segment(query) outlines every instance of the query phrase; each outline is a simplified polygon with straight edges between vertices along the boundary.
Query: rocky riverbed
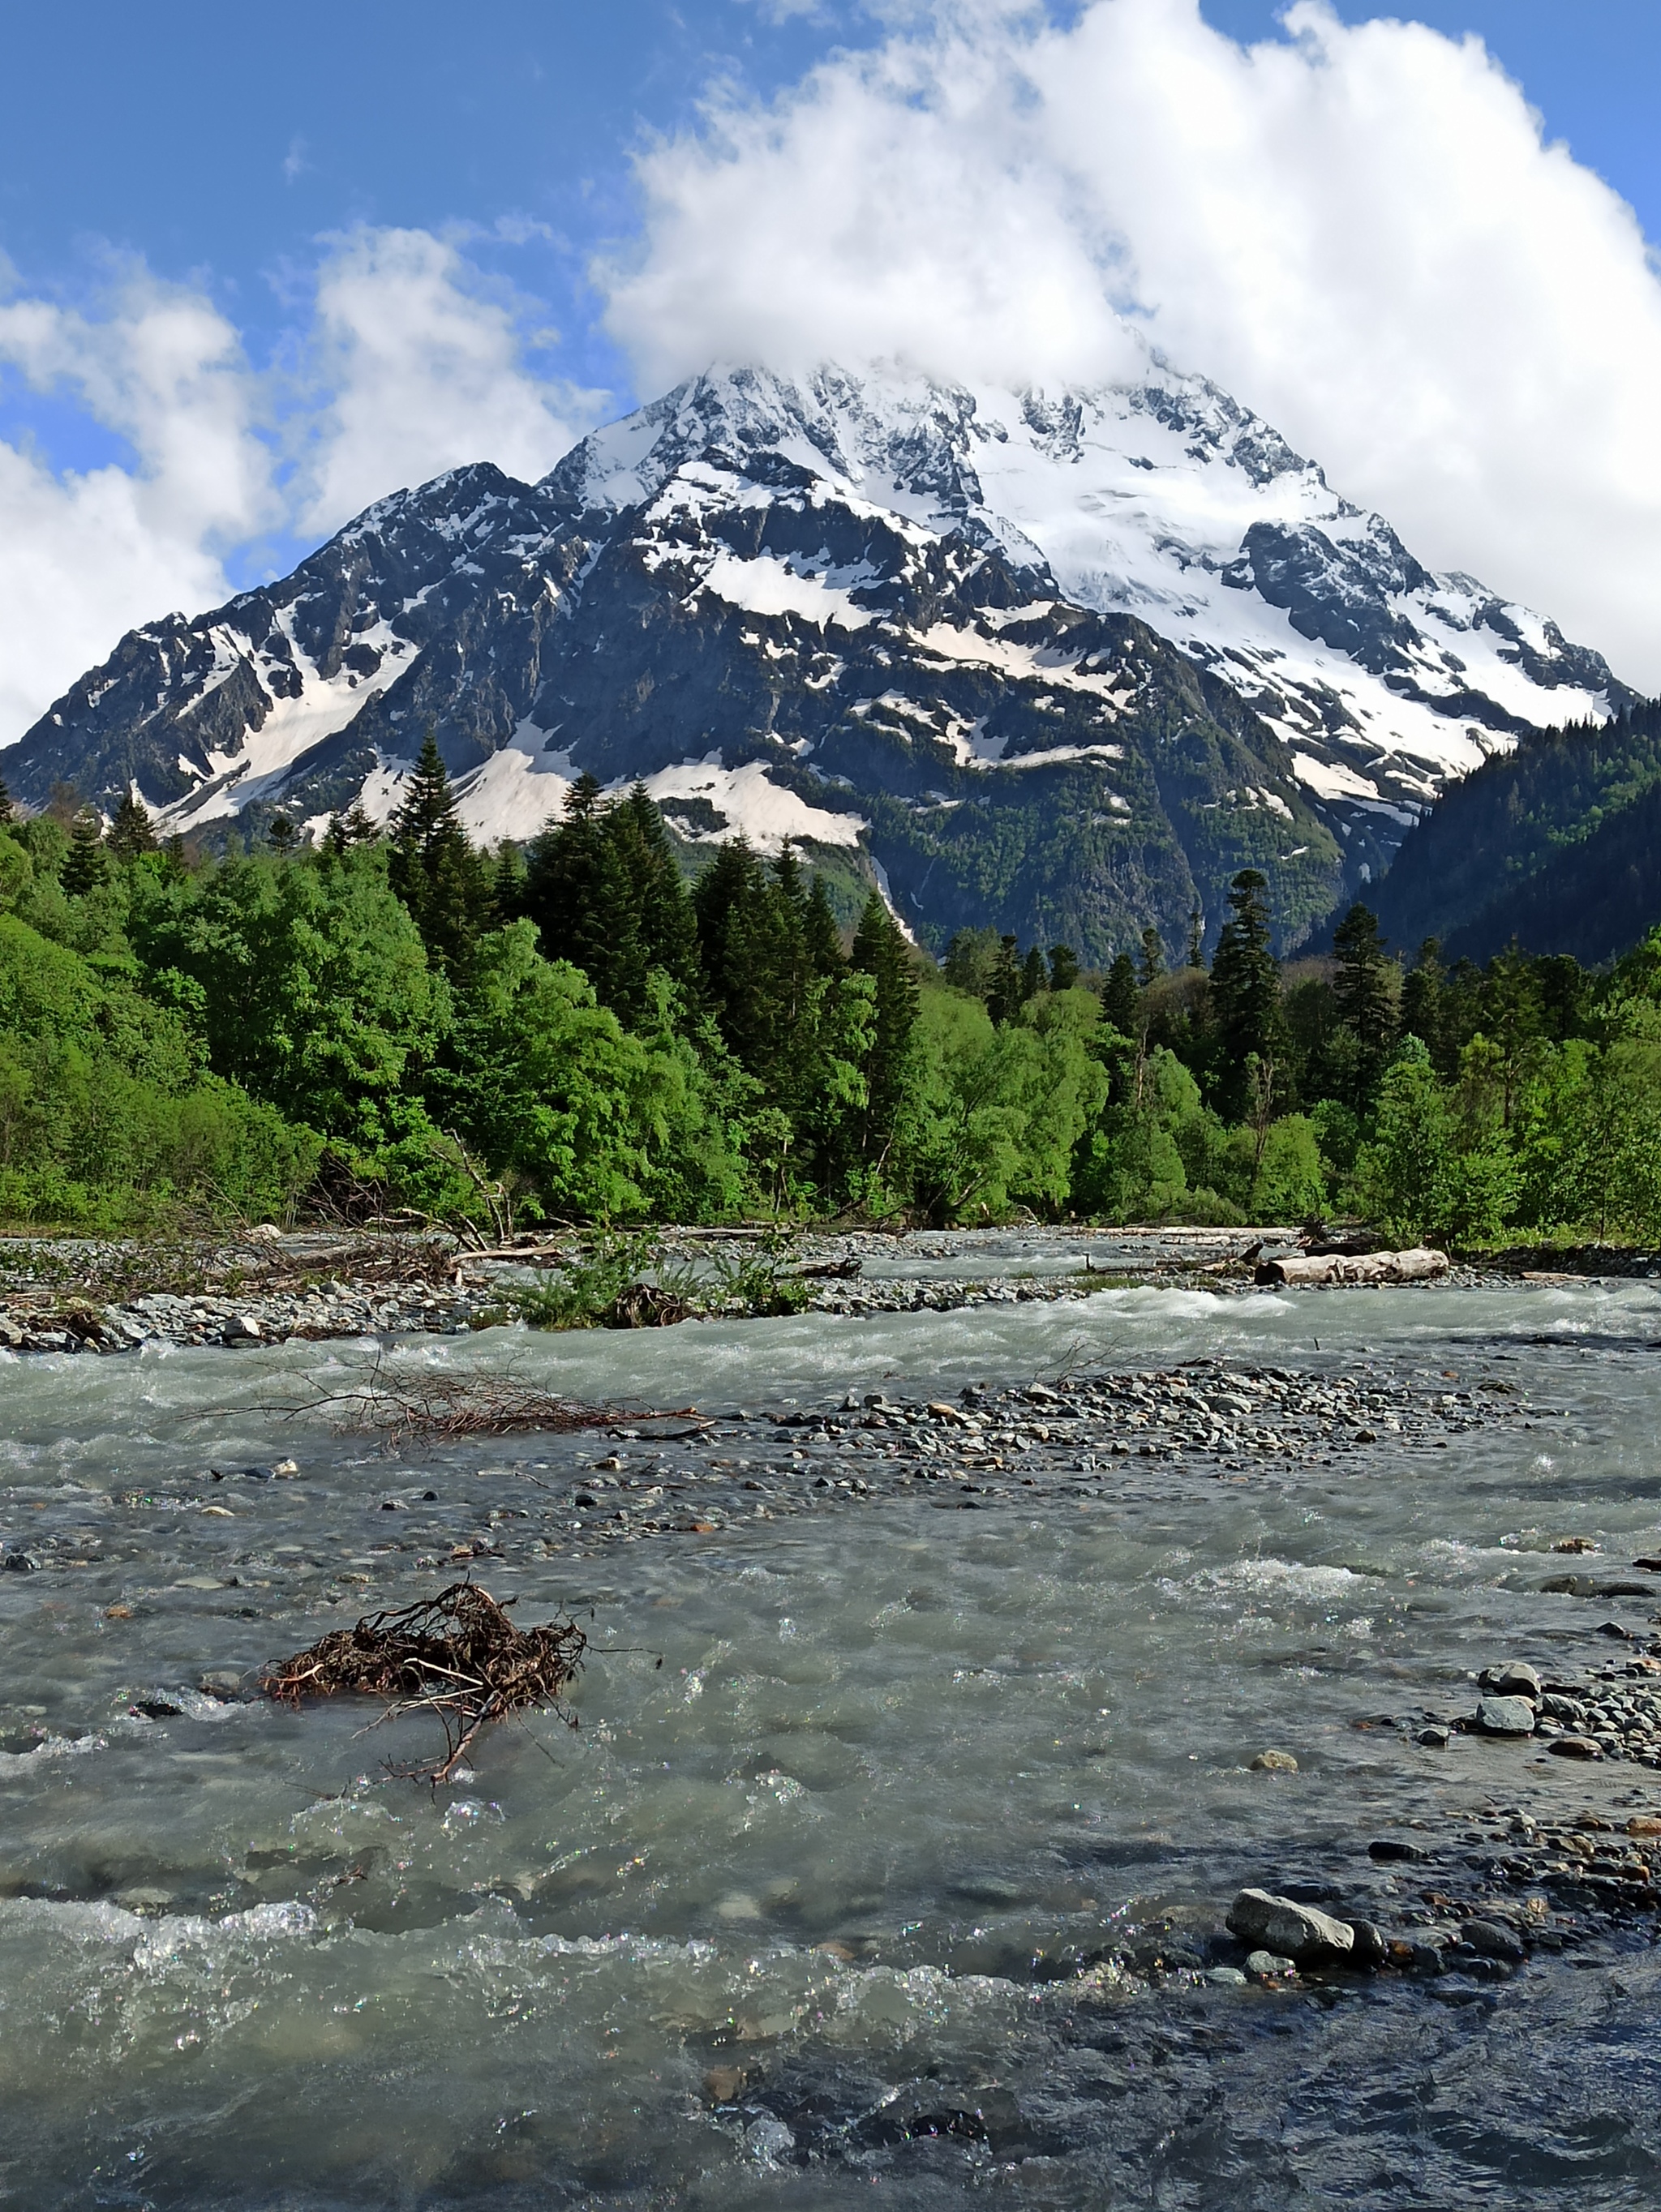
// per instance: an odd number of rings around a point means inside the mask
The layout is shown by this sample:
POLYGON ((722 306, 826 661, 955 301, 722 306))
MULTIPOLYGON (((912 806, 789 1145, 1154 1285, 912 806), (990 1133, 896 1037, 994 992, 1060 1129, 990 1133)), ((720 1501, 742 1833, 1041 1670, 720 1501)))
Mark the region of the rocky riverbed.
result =
POLYGON ((1080 1243, 1042 1238, 890 1243, 895 1310, 551 1336, 507 1326, 223 1347, 152 1340, 125 1358, 13 1360, 0 1453, 1 2058, 15 2102, 0 2176, 21 2205, 439 2202, 849 2207, 878 2184, 910 2212, 991 2185, 1011 2207, 1305 2212, 1504 2201, 1532 2212, 1647 2205, 1661 2179, 1652 2052, 1661 1847, 1661 1528, 1652 1466, 1661 1301, 1645 1282, 1237 1292, 1202 1248, 1175 1281, 1143 1253, 1091 1294, 913 1309, 942 1282, 1074 1291, 1080 1243), (418 1716, 382 1729, 361 1699, 283 1711, 258 1694, 264 1664, 465 1575, 535 1620, 574 1610, 593 1642, 573 1712, 493 1729, 437 1796, 389 1772, 430 1750, 418 1716), (568 1431, 441 1432, 368 1418, 443 1382, 442 1406, 530 1391, 587 1413, 568 1431))

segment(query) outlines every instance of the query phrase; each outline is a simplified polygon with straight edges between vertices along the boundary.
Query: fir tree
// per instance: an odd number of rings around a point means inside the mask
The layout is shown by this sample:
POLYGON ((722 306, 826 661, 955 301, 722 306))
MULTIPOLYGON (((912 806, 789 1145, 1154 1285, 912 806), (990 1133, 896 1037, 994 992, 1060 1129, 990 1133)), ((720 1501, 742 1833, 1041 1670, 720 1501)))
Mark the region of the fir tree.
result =
POLYGON ((815 872, 811 884, 805 920, 809 957, 816 975, 833 979, 847 972, 849 960, 843 951, 840 932, 822 876, 815 872))
POLYGON ((1014 1020, 1023 1002, 1023 980, 1021 964, 1018 957, 1018 939, 1013 935, 1003 935, 987 982, 986 1003, 993 1021, 1001 1026, 1014 1020))
POLYGON ((281 856, 291 853, 299 842, 299 831, 291 818, 280 810, 272 815, 267 825, 266 840, 271 849, 281 856))
POLYGON ((1049 970, 1044 957, 1036 945, 1028 951, 1022 963, 1020 993, 1021 1001, 1024 1005, 1046 989, 1049 984, 1049 970))
POLYGON ((0 827, 8 826, 15 819, 15 810, 8 788, 3 779, 0 777, 0 827))
POLYGON ((900 930, 879 895, 874 890, 868 897, 852 944, 851 964, 855 970, 872 975, 876 983, 875 1034, 866 1070, 868 1096, 863 1117, 861 1150, 867 1164, 880 1172, 888 1157, 906 1097, 920 1007, 920 994, 911 955, 900 930))
POLYGON ((76 813, 70 830, 70 844, 59 871, 60 885, 67 896, 84 896, 108 879, 107 857, 102 842, 102 824, 96 810, 84 805, 76 813))
POLYGON ((1336 1012, 1355 1038, 1354 1095, 1347 1102, 1360 1110, 1369 1103, 1387 1062, 1396 1034, 1396 1008, 1391 969, 1375 915, 1358 902, 1352 905, 1334 933, 1334 948, 1337 963, 1333 986, 1336 1012))
POLYGON ((1418 1036, 1426 1047, 1433 1066, 1445 1073, 1444 1044, 1445 1018, 1444 994, 1445 973, 1440 957, 1440 943, 1434 938, 1427 938, 1421 945, 1415 963, 1403 981, 1400 1022, 1404 1034, 1418 1036))
POLYGON ((1220 1053, 1219 1104, 1226 1120, 1238 1121, 1253 1107, 1261 1111, 1262 1083, 1286 1065, 1286 1046, 1279 967, 1272 951, 1267 903, 1268 880, 1256 870, 1246 869, 1235 875, 1227 897, 1232 916, 1223 926, 1211 968, 1212 996, 1220 1053))
POLYGON ((1158 927, 1150 924, 1141 932, 1141 943, 1140 981, 1143 990, 1150 989, 1165 972, 1164 949, 1158 927))
POLYGON ((433 732, 429 730, 403 800, 392 819, 388 872, 392 886, 415 920, 430 957, 442 969, 465 971, 476 941, 489 918, 490 873, 460 825, 452 787, 433 732))
POLYGON ((1120 952, 1112 962, 1103 988, 1103 1007, 1106 1019, 1115 1030, 1133 1041, 1140 1038, 1144 1024, 1143 1002, 1135 961, 1128 952, 1120 952))
POLYGON ((352 848, 374 842, 380 833, 364 809, 361 796, 353 800, 351 806, 344 815, 338 812, 332 815, 323 839, 323 849, 337 860, 343 859, 352 848))
POLYGON ((107 848, 118 861, 126 864, 157 849, 157 843, 149 811, 130 786, 119 804, 107 837, 107 848))
POLYGON ((1190 910, 1187 964, 1190 969, 1200 969, 1203 963, 1203 937, 1204 916, 1197 902, 1190 910))
POLYGON ((1049 958, 1049 988, 1058 993, 1071 989, 1078 983, 1081 965, 1077 955, 1068 945, 1058 944, 1050 948, 1049 958))

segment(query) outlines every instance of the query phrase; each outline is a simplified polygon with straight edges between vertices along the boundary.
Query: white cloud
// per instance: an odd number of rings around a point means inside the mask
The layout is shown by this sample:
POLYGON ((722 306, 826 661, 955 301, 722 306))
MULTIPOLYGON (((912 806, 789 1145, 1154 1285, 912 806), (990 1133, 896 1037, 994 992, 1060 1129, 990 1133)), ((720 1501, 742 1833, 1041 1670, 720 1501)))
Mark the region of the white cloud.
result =
POLYGON ((208 301, 131 270, 92 317, 40 299, 0 302, 0 356, 38 389, 70 392, 92 416, 130 443, 136 463, 58 475, 29 447, 0 442, 0 743, 21 733, 47 702, 89 665, 105 657, 125 627, 175 606, 198 608, 225 594, 219 551, 275 520, 269 452, 256 435, 252 383, 235 332, 208 301))
POLYGON ((310 371, 304 392, 249 364, 236 331, 209 299, 129 267, 87 311, 38 298, 0 299, 0 358, 38 390, 66 398, 130 447, 132 459, 85 471, 56 470, 27 443, 0 443, 0 746, 15 740, 76 677, 106 657, 125 629, 175 608, 194 614, 230 595, 223 562, 235 549, 274 531, 328 533, 376 497, 461 463, 492 459, 514 474, 540 476, 569 447, 599 400, 532 374, 523 356, 550 333, 522 334, 515 301, 492 290, 456 246, 421 231, 360 231, 332 242, 317 276, 309 325, 301 325, 310 371), (299 464, 284 478, 277 457, 286 450, 299 464))
POLYGON ((1347 27, 1318 0, 1292 7, 1286 37, 1245 50, 1205 26, 1196 0, 1091 0, 1065 28, 1009 0, 941 0, 924 29, 828 62, 770 106, 723 98, 697 133, 658 144, 642 158, 646 235, 633 261, 601 269, 613 328, 654 387, 716 358, 761 358, 786 366, 895 355, 944 374, 1046 383, 1110 379, 1127 364, 1116 306, 1129 309, 1176 362, 1208 373, 1320 461, 1338 487, 1378 506, 1433 565, 1468 568, 1604 648, 1630 680, 1661 686, 1653 580, 1661 541, 1661 288, 1631 210, 1561 146, 1548 146, 1523 96, 1479 45, 1392 20, 1347 27))
POLYGON ((532 375, 524 362, 525 339, 512 302, 489 288, 456 246, 421 229, 360 229, 335 242, 316 288, 315 369, 322 388, 332 395, 308 426, 300 520, 307 530, 332 531, 376 498, 457 465, 488 459, 521 478, 542 476, 593 422, 602 396, 532 375))

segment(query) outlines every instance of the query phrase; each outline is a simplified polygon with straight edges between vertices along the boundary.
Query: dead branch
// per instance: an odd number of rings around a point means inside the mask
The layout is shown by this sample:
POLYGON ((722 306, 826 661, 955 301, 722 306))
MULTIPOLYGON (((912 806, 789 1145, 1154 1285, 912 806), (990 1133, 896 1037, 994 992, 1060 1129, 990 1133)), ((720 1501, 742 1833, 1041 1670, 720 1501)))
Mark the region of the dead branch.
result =
POLYGON ((552 1710, 576 1725, 560 1701, 581 1668, 588 1645, 583 1631, 566 1617, 522 1632, 508 1619, 506 1607, 483 1589, 463 1581, 408 1607, 361 1619, 351 1630, 336 1631, 263 1674, 261 1686, 267 1698, 296 1709, 307 1698, 348 1692, 382 1698, 387 1720, 429 1711, 439 1719, 445 1733, 446 1755, 435 1766, 399 1771, 436 1784, 448 1780, 486 1723, 530 1710, 552 1710))

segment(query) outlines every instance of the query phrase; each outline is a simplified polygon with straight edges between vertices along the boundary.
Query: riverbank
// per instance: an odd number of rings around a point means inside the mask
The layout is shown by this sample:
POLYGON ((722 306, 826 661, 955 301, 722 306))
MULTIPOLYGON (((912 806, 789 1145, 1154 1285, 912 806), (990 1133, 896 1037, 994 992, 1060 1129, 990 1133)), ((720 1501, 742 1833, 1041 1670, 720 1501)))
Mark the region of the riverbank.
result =
MULTIPOLYGON (((462 1334, 517 1317, 522 1303, 587 1249, 580 1238, 481 1254, 448 1237, 271 1231, 154 1245, 131 1240, 0 1237, 0 1353, 113 1353, 159 1343, 241 1349, 289 1342, 462 1334)), ((800 1235, 776 1261, 778 1279, 799 1281, 803 1310, 852 1316, 1082 1299, 1107 1285, 1198 1289, 1237 1295, 1253 1290, 1259 1255, 1295 1250, 1297 1231, 1275 1227, 1250 1229, 1045 1230, 800 1235)), ((1532 1251, 1453 1268, 1447 1279, 1468 1289, 1511 1279, 1571 1280, 1578 1272, 1646 1276, 1651 1256, 1586 1247, 1548 1272, 1524 1268, 1532 1251)), ((711 1271, 754 1256, 754 1235, 666 1230, 654 1240, 669 1265, 711 1271)))

